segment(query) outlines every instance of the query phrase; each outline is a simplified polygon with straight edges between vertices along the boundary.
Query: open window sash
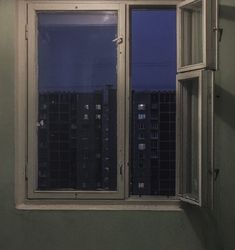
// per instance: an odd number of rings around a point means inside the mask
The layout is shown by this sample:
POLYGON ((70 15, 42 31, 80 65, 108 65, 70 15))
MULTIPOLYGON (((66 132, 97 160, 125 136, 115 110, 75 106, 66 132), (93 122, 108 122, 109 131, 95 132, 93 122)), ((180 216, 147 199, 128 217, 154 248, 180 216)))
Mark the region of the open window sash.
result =
POLYGON ((177 5, 177 72, 183 72, 191 70, 204 69, 216 69, 217 65, 216 50, 217 52, 217 35, 218 31, 217 18, 217 0, 185 0, 177 5))
POLYGON ((176 143, 176 166, 177 170, 176 189, 176 194, 182 201, 200 206, 212 207, 213 175, 213 154, 212 150, 213 140, 213 72, 206 70, 200 70, 186 73, 182 73, 177 76, 177 126, 176 130, 177 134, 176 143))
MULTIPOLYGON (((124 178, 121 171, 124 164, 124 134, 123 132, 125 124, 122 110, 125 102, 124 98, 125 94, 124 78, 125 42, 116 42, 117 38, 121 37, 121 41, 125 41, 125 19, 124 6, 120 4, 76 3, 61 4, 49 2, 39 3, 28 3, 28 23, 26 26, 28 58, 28 140, 27 144, 28 150, 27 167, 26 171, 28 190, 28 198, 52 199, 122 199, 124 196, 124 178), (53 20, 53 15, 62 13, 62 16, 71 15, 71 19, 64 18, 54 25, 56 27, 74 27, 74 15, 81 13, 81 17, 79 21, 83 27, 97 27, 97 19, 102 25, 102 22, 111 22, 112 18, 105 20, 100 14, 102 11, 107 13, 112 12, 117 13, 117 33, 110 39, 110 43, 116 45, 116 53, 117 57, 116 61, 117 69, 116 92, 116 102, 117 107, 116 116, 118 126, 116 130, 117 138, 116 163, 109 167, 116 171, 116 187, 111 189, 99 188, 90 189, 72 188, 60 188, 46 189, 38 188, 39 184, 39 169, 38 152, 39 147, 38 138, 38 132, 41 126, 47 125, 46 122, 38 120, 39 107, 40 103, 39 88, 39 76, 40 68, 38 64, 39 57, 38 40, 38 21, 40 13, 48 14, 48 28, 50 25, 50 20, 53 20), (86 19, 83 14, 90 13, 91 19, 86 19), (95 22, 93 23, 85 23, 87 22, 95 22), (72 20, 70 25, 69 20, 72 20)), ((50 36, 45 32, 45 43, 50 40, 50 36)), ((93 110, 101 110, 101 108, 94 106, 93 110)), ((88 105, 84 105, 85 109, 89 109, 88 105)), ((88 119, 88 115, 84 115, 84 119, 88 119)), ((101 115, 93 119, 100 119, 101 115)), ((65 177, 61 173, 61 179, 65 177)), ((43 171, 40 175, 45 176, 43 171)), ((89 158, 84 155, 83 157, 89 158)), ((77 176, 79 177, 79 172, 77 176)))

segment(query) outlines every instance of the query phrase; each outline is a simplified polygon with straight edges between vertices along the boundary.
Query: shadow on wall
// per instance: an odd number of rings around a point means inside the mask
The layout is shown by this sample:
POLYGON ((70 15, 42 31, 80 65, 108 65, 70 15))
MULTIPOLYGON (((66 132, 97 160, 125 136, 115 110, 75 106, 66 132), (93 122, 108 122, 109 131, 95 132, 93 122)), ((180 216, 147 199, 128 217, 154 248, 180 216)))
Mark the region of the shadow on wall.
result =
POLYGON ((215 114, 221 119, 229 126, 233 129, 235 130, 235 121, 234 110, 235 109, 231 108, 235 106, 235 95, 234 95, 230 92, 224 89, 220 86, 216 84, 215 87, 215 114))
POLYGON ((183 207, 185 214, 189 220, 194 230, 202 244, 205 248, 207 250, 220 250, 222 249, 222 245, 221 238, 218 234, 218 228, 215 217, 213 216, 212 211, 205 209, 200 208, 189 204, 184 204, 183 207))
POLYGON ((234 85, 235 81, 234 78, 235 74, 233 69, 234 65, 235 55, 235 43, 234 45, 235 37, 230 27, 234 27, 235 17, 235 6, 224 5, 220 5, 219 8, 220 25, 224 28, 224 33, 222 39, 219 50, 219 61, 220 63, 218 72, 216 72, 215 95, 215 114, 229 126, 233 129, 235 129, 235 120, 234 111, 232 108, 235 104, 234 85), (231 26, 227 27, 227 25, 223 27, 224 24, 223 19, 230 22, 231 26))
POLYGON ((235 21, 235 6, 220 5, 219 8, 219 14, 220 18, 222 18, 230 20, 235 21))

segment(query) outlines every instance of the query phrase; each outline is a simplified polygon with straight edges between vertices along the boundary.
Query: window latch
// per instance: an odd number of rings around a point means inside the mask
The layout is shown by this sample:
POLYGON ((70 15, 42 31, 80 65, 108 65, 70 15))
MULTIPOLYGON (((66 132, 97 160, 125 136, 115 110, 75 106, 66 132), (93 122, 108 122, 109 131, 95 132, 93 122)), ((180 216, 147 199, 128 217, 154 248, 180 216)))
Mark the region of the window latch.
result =
POLYGON ((120 167, 120 175, 123 176, 123 164, 121 164, 120 167))
POLYGON ((213 29, 214 32, 218 32, 219 36, 218 37, 218 41, 221 42, 223 34, 223 28, 215 27, 213 29))
POLYGON ((39 120, 41 121, 37 122, 37 127, 43 127, 45 125, 44 120, 39 120))
POLYGON ((120 35, 120 37, 118 37, 112 40, 112 42, 116 42, 117 45, 121 44, 122 42, 123 44, 123 39, 120 35))

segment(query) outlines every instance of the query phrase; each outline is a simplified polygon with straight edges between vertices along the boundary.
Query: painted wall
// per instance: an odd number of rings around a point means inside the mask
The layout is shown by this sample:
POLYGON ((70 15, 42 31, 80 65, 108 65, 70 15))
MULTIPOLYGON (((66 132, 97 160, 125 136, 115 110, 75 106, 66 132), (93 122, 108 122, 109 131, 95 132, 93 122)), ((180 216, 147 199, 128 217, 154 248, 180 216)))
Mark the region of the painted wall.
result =
POLYGON ((230 250, 235 249, 235 197, 234 193, 235 189, 235 31, 235 1, 231 0, 221 0, 220 13, 220 25, 224 30, 222 40, 220 44, 220 69, 217 73, 216 77, 215 94, 216 92, 215 103, 215 167, 221 170, 220 171, 216 184, 216 190, 215 197, 216 201, 215 206, 215 217, 216 217, 219 230, 219 235, 223 244, 223 250, 230 250))
POLYGON ((0 0, 0 250, 7 250, 91 250, 138 250, 142 249, 149 250, 157 249, 162 250, 235 250, 234 232, 235 224, 235 197, 233 193, 235 189, 235 113, 233 106, 235 107, 235 72, 234 68, 235 60, 235 36, 234 31, 235 21, 228 13, 231 8, 223 9, 221 23, 225 30, 223 40, 221 44, 221 68, 216 81, 216 117, 216 167, 221 169, 216 184, 216 196, 215 211, 211 214, 196 208, 186 207, 183 212, 153 212, 137 211, 133 212, 121 211, 79 211, 75 212, 69 211, 65 212, 55 211, 19 211, 15 209, 14 202, 14 82, 15 4, 15 0, 0 0))

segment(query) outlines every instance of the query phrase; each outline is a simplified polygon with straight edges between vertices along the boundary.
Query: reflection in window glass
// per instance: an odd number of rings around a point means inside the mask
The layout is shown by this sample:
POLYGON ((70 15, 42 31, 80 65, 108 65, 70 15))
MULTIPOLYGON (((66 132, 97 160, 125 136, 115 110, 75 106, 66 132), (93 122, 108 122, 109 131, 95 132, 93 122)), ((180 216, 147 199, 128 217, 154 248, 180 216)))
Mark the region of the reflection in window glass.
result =
POLYGON ((116 112, 117 108, 116 97, 116 90, 117 78, 116 74, 117 56, 117 46, 112 41, 117 35, 117 13, 113 11, 82 11, 74 13, 38 13, 38 65, 39 69, 38 80, 39 101, 38 110, 38 117, 40 124, 38 131, 38 190, 72 189, 77 190, 117 190, 117 176, 116 133, 117 123, 116 112))
POLYGON ((131 76, 132 98, 131 150, 130 194, 131 195, 165 195, 169 196, 175 194, 175 99, 176 53, 176 13, 175 9, 133 9, 131 13, 131 76), (145 136, 140 138, 144 128, 145 136), (144 152, 144 161, 140 156, 144 152), (164 175, 159 174, 164 170, 164 175))
POLYGON ((198 85, 198 78, 193 79, 182 81, 182 86, 183 86, 182 90, 183 108, 183 124, 185 124, 182 137, 184 142, 182 143, 184 155, 183 156, 183 183, 182 181, 183 189, 183 193, 197 200, 199 199, 199 180, 198 155, 199 151, 198 146, 198 110, 199 112, 198 106, 199 102, 198 101, 199 86, 198 85))

